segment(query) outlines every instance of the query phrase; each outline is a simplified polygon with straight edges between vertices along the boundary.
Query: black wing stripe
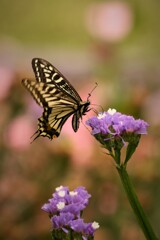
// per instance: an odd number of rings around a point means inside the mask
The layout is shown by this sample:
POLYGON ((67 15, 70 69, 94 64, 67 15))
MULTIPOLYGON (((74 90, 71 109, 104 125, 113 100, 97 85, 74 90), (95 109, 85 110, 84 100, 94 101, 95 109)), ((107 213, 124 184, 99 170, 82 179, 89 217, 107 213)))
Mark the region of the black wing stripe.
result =
MULTIPOLYGON (((72 110, 68 111, 70 110, 64 112, 62 117, 61 114, 56 114, 56 116, 53 110, 50 111, 52 112, 48 114, 48 127, 51 128, 56 129, 54 130, 60 133, 61 129, 66 121, 69 117, 70 116, 74 113, 73 112, 72 110)), ((48 109, 44 110, 46 111, 48 109)), ((45 111, 44 114, 45 115, 45 111)))
POLYGON ((37 81, 39 82, 43 82, 49 84, 56 84, 56 87, 60 89, 63 93, 68 95, 73 99, 79 102, 79 101, 83 101, 82 100, 77 92, 65 77, 54 67, 47 61, 39 58, 34 58, 32 61, 32 65, 36 78, 37 81), (38 71, 38 75, 37 73, 38 71))

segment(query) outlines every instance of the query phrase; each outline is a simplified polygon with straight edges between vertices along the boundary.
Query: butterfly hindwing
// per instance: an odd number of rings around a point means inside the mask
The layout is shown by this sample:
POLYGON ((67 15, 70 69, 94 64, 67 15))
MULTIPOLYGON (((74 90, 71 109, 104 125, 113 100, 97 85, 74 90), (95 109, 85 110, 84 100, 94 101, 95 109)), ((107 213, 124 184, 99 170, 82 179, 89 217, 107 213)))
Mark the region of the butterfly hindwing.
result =
POLYGON ((68 111, 64 112, 63 116, 61 116, 61 112, 59 115, 55 114, 53 109, 51 108, 45 108, 43 114, 38 120, 38 134, 35 139, 39 136, 41 135, 42 136, 50 138, 50 139, 55 138, 59 136, 62 128, 64 124, 69 117, 72 113, 73 112, 68 111))
POLYGON ((67 119, 73 114, 72 123, 73 130, 76 132, 78 130, 79 126, 80 119, 88 110, 90 103, 87 99, 86 103, 82 101, 79 95, 76 91, 64 76, 54 67, 50 63, 45 60, 37 58, 32 59, 32 66, 35 74, 36 80, 23 79, 22 83, 28 90, 39 105, 44 108, 43 114, 38 120, 38 130, 36 131, 37 135, 34 140, 38 137, 41 136, 47 137, 51 139, 59 136, 62 128, 67 119))

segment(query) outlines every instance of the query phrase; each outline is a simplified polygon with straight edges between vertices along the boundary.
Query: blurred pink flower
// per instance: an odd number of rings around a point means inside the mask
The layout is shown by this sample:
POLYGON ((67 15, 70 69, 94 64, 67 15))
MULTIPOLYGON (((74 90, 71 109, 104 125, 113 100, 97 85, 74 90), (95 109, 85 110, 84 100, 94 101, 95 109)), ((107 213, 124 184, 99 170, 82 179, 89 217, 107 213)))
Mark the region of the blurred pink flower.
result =
MULTIPOLYGON (((84 127, 81 121, 80 126, 78 132, 79 133, 75 133, 72 128, 71 123, 71 119, 69 119, 65 125, 64 130, 64 134, 68 135, 70 140, 71 149, 70 153, 72 161, 74 164, 79 166, 82 165, 88 165, 90 162, 93 151, 94 145, 91 138, 89 133, 85 127, 85 125, 84 127)), ((83 119, 83 122, 85 122, 86 118, 85 116, 83 119)))
POLYGON ((92 4, 88 10, 86 19, 86 23, 88 31, 95 37, 99 38, 106 41, 114 42, 119 41, 125 37, 131 30, 133 25, 133 19, 132 12, 128 4, 120 1, 111 1, 111 2, 92 4))
POLYGON ((32 118, 33 116, 33 121, 36 121, 36 118, 38 118, 42 115, 43 111, 43 108, 36 103, 30 95, 27 95, 26 98, 26 106, 27 114, 31 116, 32 118))
MULTIPOLYGON (((93 111, 89 111, 86 116, 83 116, 82 122, 80 119, 80 126, 77 133, 74 132, 72 128, 71 120, 73 120, 71 118, 67 121, 63 129, 64 134, 68 135, 71 143, 70 143, 72 148, 70 152, 72 161, 76 165, 81 166, 85 165, 89 165, 93 153, 94 147, 94 142, 87 129, 87 125, 86 127, 85 122, 88 118, 88 117, 94 114, 93 111), (84 126, 83 124, 84 122, 84 126)), ((88 93, 85 87, 85 89, 83 89, 83 93, 80 93, 81 98, 85 100, 87 98, 88 94, 88 93)), ((97 102, 95 99, 94 97, 94 101, 97 102)))
POLYGON ((0 100, 2 100, 6 97, 7 97, 8 94, 14 78, 14 72, 11 71, 13 70, 5 68, 1 66, 0 67, 0 86, 1 84, 0 91, 0 100))
POLYGON ((7 145, 12 148, 19 150, 19 149, 21 150, 26 149, 29 145, 30 147, 30 138, 33 134, 35 130, 32 123, 30 118, 27 116, 23 115, 16 118, 10 123, 4 134, 4 140, 6 144, 7 145))

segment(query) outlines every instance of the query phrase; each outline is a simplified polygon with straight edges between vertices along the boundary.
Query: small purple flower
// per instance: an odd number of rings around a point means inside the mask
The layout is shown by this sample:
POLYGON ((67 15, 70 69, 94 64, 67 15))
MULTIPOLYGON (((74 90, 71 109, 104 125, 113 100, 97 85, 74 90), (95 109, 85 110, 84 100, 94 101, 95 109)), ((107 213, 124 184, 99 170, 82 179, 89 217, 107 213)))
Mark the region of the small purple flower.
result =
POLYGON ((93 223, 84 223, 83 219, 77 219, 71 222, 70 223, 71 228, 76 231, 78 232, 82 232, 86 235, 90 235, 93 236, 95 229, 98 229, 99 228, 99 224, 95 222, 93 223))
POLYGON ((85 229, 86 229, 89 223, 84 223, 83 219, 77 219, 73 220, 71 223, 70 221, 70 225, 71 229, 77 232, 80 232, 84 234, 85 233, 85 229))
POLYGON ((92 196, 89 194, 88 193, 85 189, 84 187, 79 187, 77 188, 73 191, 70 191, 68 197, 68 203, 80 204, 84 205, 84 209, 88 204, 89 198, 92 196))
POLYGON ((76 233, 81 234, 81 235, 84 240, 87 240, 87 237, 92 236, 98 227, 93 228, 94 224, 95 223, 84 223, 83 219, 81 218, 82 212, 84 209, 88 204, 89 199, 91 196, 85 189, 84 187, 79 187, 77 188, 73 191, 69 191, 68 187, 65 187, 61 186, 55 189, 57 190, 52 194, 52 198, 50 200, 49 198, 49 203, 47 203, 42 206, 42 210, 48 212, 52 223, 53 233, 57 234, 54 232, 57 231, 61 231, 62 229, 62 232, 67 234, 70 230, 73 230, 75 235, 76 233))
POLYGON ((73 214, 78 217, 80 216, 82 210, 84 210, 85 206, 83 204, 79 204, 75 203, 77 204, 70 204, 65 206, 62 210, 62 212, 69 212, 73 214))
POLYGON ((69 213, 60 213, 60 215, 56 215, 51 218, 52 226, 54 229, 58 229, 63 227, 66 226, 66 227, 69 226, 70 223, 73 219, 74 221, 74 215, 68 212, 69 213))
POLYGON ((99 224, 95 222, 91 223, 84 223, 83 219, 77 219, 72 221, 71 220, 70 225, 71 229, 77 232, 82 233, 84 237, 82 238, 84 239, 88 239, 85 237, 90 236, 94 236, 94 234, 95 230, 99 228, 99 224))
POLYGON ((61 187, 58 187, 54 190, 56 190, 52 195, 54 199, 60 200, 65 199, 66 196, 68 195, 69 191, 68 187, 59 186, 61 187))

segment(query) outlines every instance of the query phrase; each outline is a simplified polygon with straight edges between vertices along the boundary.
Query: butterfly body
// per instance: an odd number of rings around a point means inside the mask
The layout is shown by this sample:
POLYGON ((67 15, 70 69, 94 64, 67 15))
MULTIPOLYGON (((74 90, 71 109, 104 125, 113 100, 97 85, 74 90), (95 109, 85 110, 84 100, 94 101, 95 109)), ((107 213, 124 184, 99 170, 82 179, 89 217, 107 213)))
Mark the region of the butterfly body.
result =
POLYGON ((53 66, 47 61, 43 59, 37 58, 32 59, 32 66, 35 74, 36 80, 23 79, 22 83, 32 95, 35 100, 44 110, 42 116, 38 120, 38 129, 35 134, 37 134, 34 140, 40 136, 47 137, 50 139, 52 139, 59 136, 62 128, 67 119, 73 114, 72 121, 72 127, 75 132, 78 130, 79 126, 80 119, 82 119, 82 116, 86 114, 89 110, 90 101, 87 98, 87 101, 83 101, 77 92, 65 77, 53 66))

